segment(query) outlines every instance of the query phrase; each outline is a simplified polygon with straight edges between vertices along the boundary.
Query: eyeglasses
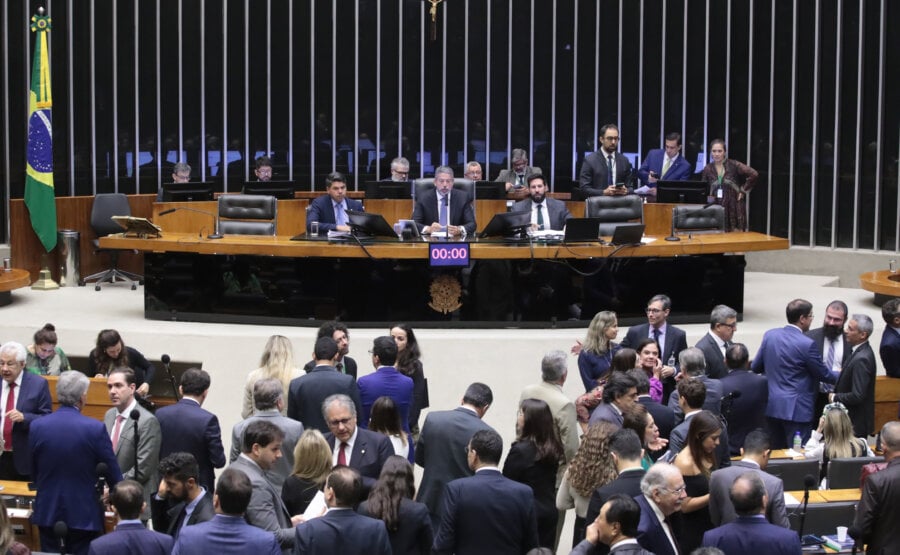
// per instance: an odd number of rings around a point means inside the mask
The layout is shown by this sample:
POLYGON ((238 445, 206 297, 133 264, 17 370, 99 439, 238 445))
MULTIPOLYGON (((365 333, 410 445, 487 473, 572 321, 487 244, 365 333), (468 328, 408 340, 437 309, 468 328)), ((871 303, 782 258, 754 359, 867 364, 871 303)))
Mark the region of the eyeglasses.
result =
POLYGON ((645 312, 649 314, 655 314, 663 312, 663 310, 662 309, 654 308, 647 308, 646 307, 645 312))
POLYGON ((346 426, 353 420, 353 416, 349 418, 337 419, 328 421, 327 423, 329 427, 337 427, 342 425, 346 426))
POLYGON ((661 489, 666 491, 674 495, 679 495, 684 492, 685 492, 686 488, 686 484, 685 486, 684 484, 678 488, 674 489, 675 490, 663 487, 661 489))
POLYGON ((732 329, 736 329, 737 325, 736 323, 730 323, 732 324, 724 323, 720 323, 717 325, 719 325, 731 328, 732 329))

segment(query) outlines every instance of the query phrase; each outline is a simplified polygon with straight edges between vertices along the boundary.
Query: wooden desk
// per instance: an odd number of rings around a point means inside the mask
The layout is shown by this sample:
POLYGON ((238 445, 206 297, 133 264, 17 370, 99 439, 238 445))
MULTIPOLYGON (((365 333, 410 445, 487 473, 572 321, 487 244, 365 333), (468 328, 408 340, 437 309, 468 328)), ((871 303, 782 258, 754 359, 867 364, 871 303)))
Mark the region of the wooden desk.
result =
POLYGON ((0 270, 0 306, 4 306, 8 305, 12 302, 11 293, 12 290, 29 286, 32 282, 30 274, 27 270, 13 268, 8 271, 0 270))
MULTIPOLYGON (((107 380, 104 378, 89 378, 90 382, 87 395, 87 401, 80 413, 102 421, 107 410, 113 406, 109 398, 107 387, 107 380)), ((49 383, 49 387, 54 411, 59 408, 56 387, 58 380, 58 376, 49 376, 43 376, 49 383)))
MULTIPOLYGON (((809 504, 818 503, 842 502, 851 501, 859 501, 862 492, 856 488, 850 489, 816 490, 810 490, 809 504)), ((804 493, 801 489, 800 491, 788 491, 786 493, 792 496, 801 503, 803 498, 804 493)))
POLYGON ((881 295, 885 297, 896 297, 900 296, 900 273, 892 272, 888 270, 879 270, 881 271, 868 272, 864 273, 859 276, 860 286, 862 289, 873 292, 876 296, 881 295))

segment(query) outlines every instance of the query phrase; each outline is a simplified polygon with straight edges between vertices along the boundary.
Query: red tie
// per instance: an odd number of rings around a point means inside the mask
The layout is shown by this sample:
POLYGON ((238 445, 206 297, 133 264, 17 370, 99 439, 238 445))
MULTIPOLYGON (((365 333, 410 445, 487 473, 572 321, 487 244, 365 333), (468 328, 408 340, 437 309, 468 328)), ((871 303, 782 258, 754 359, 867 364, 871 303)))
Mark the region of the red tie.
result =
POLYGON ((346 462, 345 449, 348 443, 342 442, 339 449, 338 457, 337 461, 339 465, 343 465, 346 466, 346 462))
POLYGON ((9 383, 9 389, 4 416, 3 432, 4 448, 5 451, 12 451, 12 431, 13 423, 7 414, 15 409, 15 398, 14 389, 16 385, 14 381, 13 383, 9 383))
POLYGON ((112 447, 114 452, 116 451, 118 442, 120 435, 122 423, 125 419, 123 415, 117 415, 116 423, 114 427, 112 438, 112 447))

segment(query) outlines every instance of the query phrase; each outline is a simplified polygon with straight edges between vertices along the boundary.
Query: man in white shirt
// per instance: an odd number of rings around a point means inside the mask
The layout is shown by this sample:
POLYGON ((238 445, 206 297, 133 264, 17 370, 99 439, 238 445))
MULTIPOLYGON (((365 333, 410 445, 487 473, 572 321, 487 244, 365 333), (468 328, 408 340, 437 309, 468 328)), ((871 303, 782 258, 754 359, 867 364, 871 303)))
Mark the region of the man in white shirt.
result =
POLYGON ((528 189, 531 197, 516 203, 513 207, 513 212, 531 212, 531 226, 533 230, 561 230, 565 227, 566 221, 572 217, 564 202, 546 196, 549 190, 546 180, 542 174, 532 174, 527 177, 528 189))

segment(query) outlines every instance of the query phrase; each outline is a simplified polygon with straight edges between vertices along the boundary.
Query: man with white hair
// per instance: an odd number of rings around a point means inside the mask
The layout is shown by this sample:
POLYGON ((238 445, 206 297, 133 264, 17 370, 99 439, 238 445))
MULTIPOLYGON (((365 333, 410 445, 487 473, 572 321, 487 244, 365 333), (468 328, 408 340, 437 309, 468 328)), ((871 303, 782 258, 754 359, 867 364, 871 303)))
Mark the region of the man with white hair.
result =
POLYGON ((828 394, 828 403, 841 402, 847 407, 855 436, 864 438, 873 433, 875 428, 874 413, 875 380, 876 368, 875 355, 868 341, 875 325, 869 316, 861 314, 853 314, 847 324, 845 338, 852 351, 844 359, 843 368, 839 376, 833 392, 828 394))
POLYGON ((0 424, 2 428, 2 453, 0 453, 0 479, 9 480, 28 481, 31 471, 31 453, 28 443, 28 435, 31 423, 38 418, 51 413, 52 409, 48 383, 45 379, 29 372, 23 372, 27 355, 27 351, 21 343, 8 342, 0 346, 0 374, 2 378, 0 424))
POLYGON ((641 509, 641 513, 637 537, 639 544, 645 549, 657 555, 679 555, 677 532, 680 527, 677 522, 682 504, 686 496, 684 480, 678 468, 668 463, 656 463, 647 472, 641 482, 641 495, 634 497, 641 509))

